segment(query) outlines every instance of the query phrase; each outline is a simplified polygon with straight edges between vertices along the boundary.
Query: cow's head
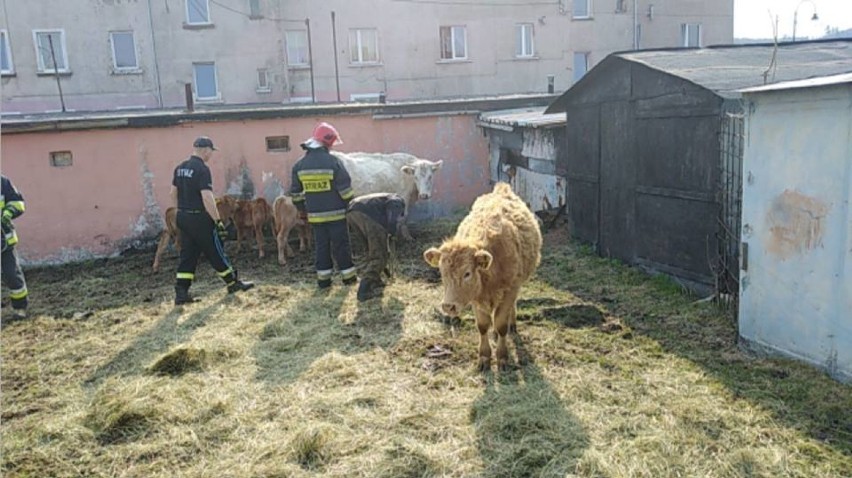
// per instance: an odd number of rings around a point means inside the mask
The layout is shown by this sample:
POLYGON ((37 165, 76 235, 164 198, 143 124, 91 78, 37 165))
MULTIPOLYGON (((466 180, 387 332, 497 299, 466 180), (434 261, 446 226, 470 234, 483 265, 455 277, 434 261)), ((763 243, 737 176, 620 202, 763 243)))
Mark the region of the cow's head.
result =
POLYGON ((420 159, 418 159, 412 163, 401 167, 401 171, 405 174, 413 177, 415 185, 418 191, 418 199, 425 200, 429 199, 432 194, 433 180, 434 174, 442 165, 442 159, 436 162, 420 159))
POLYGON ((430 248, 424 252, 423 257, 429 265, 440 270, 444 291, 442 306, 443 313, 451 317, 458 317, 465 308, 482 293, 483 285, 483 274, 487 274, 494 257, 487 251, 472 245, 450 241, 445 243, 439 248, 430 248))
POLYGON ((222 221, 227 224, 234 216, 238 207, 236 198, 232 196, 226 195, 216 199, 216 206, 222 221))

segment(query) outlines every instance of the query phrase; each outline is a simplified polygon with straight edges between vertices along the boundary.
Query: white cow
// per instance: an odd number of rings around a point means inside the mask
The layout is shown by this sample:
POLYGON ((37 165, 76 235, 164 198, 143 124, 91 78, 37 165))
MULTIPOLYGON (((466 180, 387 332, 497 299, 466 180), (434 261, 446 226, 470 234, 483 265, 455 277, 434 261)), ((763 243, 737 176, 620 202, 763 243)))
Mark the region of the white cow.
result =
MULTIPOLYGON (((441 166, 443 161, 434 162, 404 153, 344 153, 336 152, 331 153, 339 158, 351 176, 353 189, 356 195, 361 195, 381 192, 399 194, 405 201, 405 207, 404 220, 408 218, 410 207, 418 200, 426 200, 431 198, 434 174, 441 166)), ((413 239, 404 221, 400 230, 402 237, 409 240, 413 239)))

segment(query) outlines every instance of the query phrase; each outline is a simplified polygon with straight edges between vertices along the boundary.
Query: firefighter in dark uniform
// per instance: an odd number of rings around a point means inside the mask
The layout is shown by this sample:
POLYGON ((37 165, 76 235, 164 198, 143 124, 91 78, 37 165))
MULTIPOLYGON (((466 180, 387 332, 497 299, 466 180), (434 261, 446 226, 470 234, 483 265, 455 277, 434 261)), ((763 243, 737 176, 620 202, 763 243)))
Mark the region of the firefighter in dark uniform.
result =
POLYGON ((332 260, 333 255, 344 284, 349 285, 357 281, 356 272, 351 255, 349 236, 346 220, 346 209, 349 202, 354 196, 348 172, 339 160, 329 152, 333 145, 341 143, 337 130, 329 124, 324 122, 317 125, 311 137, 300 146, 306 151, 305 156, 296 163, 292 169, 291 194, 294 204, 302 211, 306 211, 308 223, 312 226, 315 245, 315 266, 317 273, 317 281, 319 289, 325 289, 331 286, 334 268, 332 260))
POLYGON ((15 246, 19 241, 12 220, 24 213, 25 207, 24 198, 7 177, 3 175, 0 180, 2 184, 2 198, 0 198, 0 210, 2 210, 2 264, 2 281, 10 290, 9 294, 13 311, 10 319, 20 319, 25 318, 28 304, 28 292, 24 275, 20 266, 15 246))
POLYGON ((367 244, 367 251, 364 263, 360 265, 360 283, 357 295, 358 301, 364 301, 380 295, 382 289, 385 285, 381 279, 381 272, 386 271, 389 255, 389 238, 396 236, 405 210, 405 202, 399 195, 391 193, 375 193, 354 198, 349 205, 347 215, 347 220, 350 227, 364 238, 367 244))
POLYGON ((171 192, 172 202, 177 208, 177 223, 181 248, 175 287, 175 306, 195 301, 189 294, 200 254, 203 253, 211 265, 226 284, 228 293, 247 290, 253 287, 254 283, 241 281, 225 255, 222 243, 228 232, 219 215, 212 190, 212 178, 207 164, 216 149, 209 137, 199 137, 194 142, 192 155, 175 168, 171 192))

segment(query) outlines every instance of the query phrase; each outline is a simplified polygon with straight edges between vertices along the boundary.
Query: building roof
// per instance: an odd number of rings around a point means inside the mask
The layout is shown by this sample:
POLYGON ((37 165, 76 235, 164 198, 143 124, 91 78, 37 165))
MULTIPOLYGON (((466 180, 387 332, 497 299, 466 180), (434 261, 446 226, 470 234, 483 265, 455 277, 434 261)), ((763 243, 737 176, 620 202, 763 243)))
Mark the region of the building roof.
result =
POLYGON ((192 112, 177 108, 128 111, 73 112, 17 115, 0 114, 0 134, 111 128, 162 127, 191 122, 235 121, 268 119, 368 114, 375 119, 387 119, 442 115, 472 115, 492 109, 531 107, 543 108, 555 98, 553 94, 515 94, 462 98, 421 100, 381 103, 350 103, 247 105, 230 105, 200 106, 192 112))
POLYGON ((852 85, 852 73, 833 75, 829 76, 809 79, 784 82, 739 90, 743 93, 753 93, 794 89, 797 89, 848 84, 852 85))
POLYGON ((528 128, 546 128, 560 126, 566 124, 566 117, 564 113, 544 114, 545 107, 512 109, 488 112, 479 115, 479 122, 481 126, 491 128, 512 131, 515 127, 528 128))
POLYGON ((776 83, 834 75, 852 72, 852 39, 837 39, 828 41, 824 40, 770 44, 725 45, 702 48, 688 48, 647 50, 613 53, 596 66, 582 79, 549 106, 548 112, 563 110, 568 101, 593 73, 604 64, 619 60, 637 63, 658 71, 678 77, 707 89, 724 98, 739 98, 743 89, 776 83))

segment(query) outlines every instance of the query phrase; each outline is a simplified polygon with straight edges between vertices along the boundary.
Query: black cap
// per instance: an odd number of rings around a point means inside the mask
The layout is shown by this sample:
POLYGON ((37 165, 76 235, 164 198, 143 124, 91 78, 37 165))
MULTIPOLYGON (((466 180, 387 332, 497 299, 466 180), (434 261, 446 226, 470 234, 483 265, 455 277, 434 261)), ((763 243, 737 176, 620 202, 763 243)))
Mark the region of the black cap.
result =
POLYGON ((204 147, 210 148, 213 150, 217 150, 210 138, 205 136, 197 137, 192 145, 196 148, 206 148, 204 147))

